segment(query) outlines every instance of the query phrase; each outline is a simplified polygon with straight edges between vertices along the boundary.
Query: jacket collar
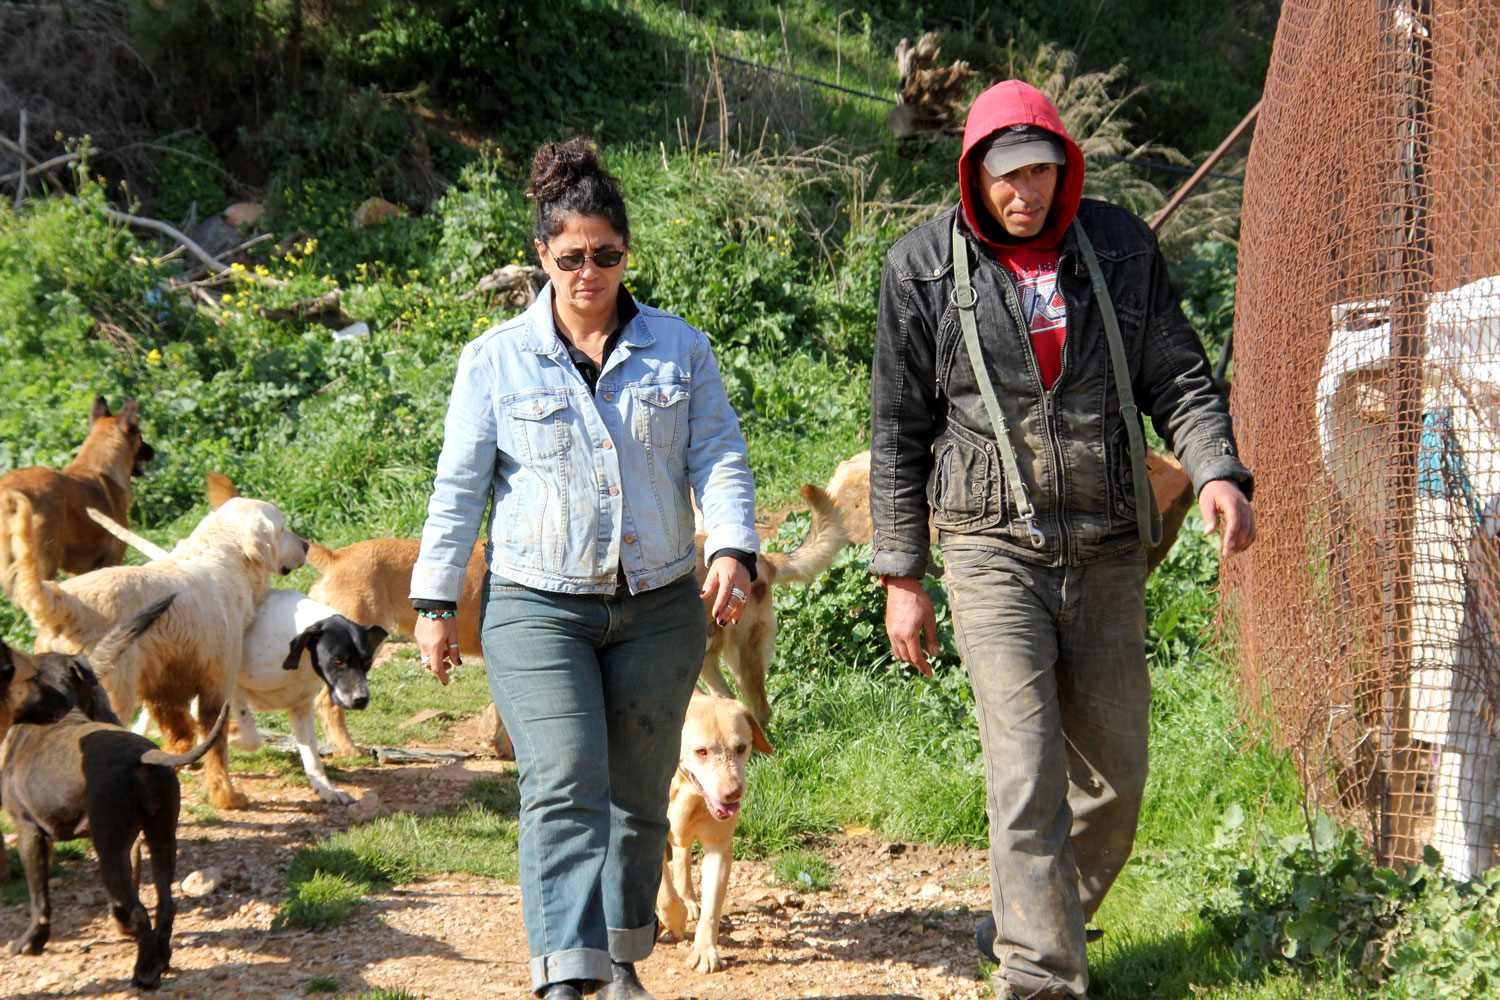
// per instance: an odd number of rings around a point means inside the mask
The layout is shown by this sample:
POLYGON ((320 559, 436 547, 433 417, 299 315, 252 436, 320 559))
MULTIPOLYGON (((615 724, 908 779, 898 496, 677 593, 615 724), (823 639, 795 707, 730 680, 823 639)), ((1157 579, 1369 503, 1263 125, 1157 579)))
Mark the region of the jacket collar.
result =
MULTIPOLYGON (((521 350, 562 360, 567 358, 566 346, 557 334, 552 314, 553 287, 550 279, 538 293, 537 298, 524 314, 525 324, 519 346, 521 350)), ((626 324, 621 333, 619 344, 633 348, 641 348, 653 344, 655 339, 649 328, 645 311, 637 307, 635 314, 626 324)), ((629 295, 622 287, 621 295, 629 295)))

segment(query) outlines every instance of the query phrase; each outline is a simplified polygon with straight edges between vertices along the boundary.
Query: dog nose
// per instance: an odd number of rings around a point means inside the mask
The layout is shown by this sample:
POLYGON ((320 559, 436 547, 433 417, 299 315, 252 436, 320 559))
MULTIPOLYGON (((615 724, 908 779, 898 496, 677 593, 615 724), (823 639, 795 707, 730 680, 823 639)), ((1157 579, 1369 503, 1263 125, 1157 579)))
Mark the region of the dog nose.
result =
POLYGON ((349 700, 349 708, 356 710, 362 710, 366 708, 369 703, 369 698, 368 694, 361 694, 354 697, 349 700))

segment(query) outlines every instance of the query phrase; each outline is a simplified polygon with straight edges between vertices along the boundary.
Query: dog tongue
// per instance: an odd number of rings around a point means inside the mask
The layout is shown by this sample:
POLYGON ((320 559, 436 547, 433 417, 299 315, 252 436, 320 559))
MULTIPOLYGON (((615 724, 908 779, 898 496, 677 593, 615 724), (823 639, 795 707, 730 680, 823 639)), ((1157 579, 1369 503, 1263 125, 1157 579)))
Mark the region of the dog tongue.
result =
POLYGON ((735 815, 740 811, 740 802, 726 803, 720 802, 710 798, 706 799, 712 813, 716 819, 723 820, 735 815))

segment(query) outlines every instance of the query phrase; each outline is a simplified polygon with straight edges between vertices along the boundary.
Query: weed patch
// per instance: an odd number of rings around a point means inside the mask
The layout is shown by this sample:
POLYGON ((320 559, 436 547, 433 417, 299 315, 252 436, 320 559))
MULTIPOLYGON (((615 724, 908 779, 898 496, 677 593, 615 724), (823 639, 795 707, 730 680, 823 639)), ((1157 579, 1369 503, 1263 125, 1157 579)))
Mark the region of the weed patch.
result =
POLYGON ((818 854, 804 850, 784 853, 771 861, 771 872, 778 885, 801 892, 820 892, 832 888, 835 883, 835 872, 831 864, 818 854))

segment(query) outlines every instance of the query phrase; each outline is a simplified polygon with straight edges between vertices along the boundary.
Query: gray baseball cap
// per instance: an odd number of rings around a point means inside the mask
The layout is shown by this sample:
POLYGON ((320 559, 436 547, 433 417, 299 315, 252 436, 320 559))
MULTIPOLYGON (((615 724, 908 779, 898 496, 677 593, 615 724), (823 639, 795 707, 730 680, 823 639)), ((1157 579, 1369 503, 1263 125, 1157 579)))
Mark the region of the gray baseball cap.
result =
POLYGON ((1039 126, 1029 125, 1016 125, 1000 130, 987 139, 982 156, 983 166, 990 175, 998 177, 1029 164, 1048 163, 1062 165, 1066 163, 1066 154, 1062 140, 1055 134, 1039 126))

